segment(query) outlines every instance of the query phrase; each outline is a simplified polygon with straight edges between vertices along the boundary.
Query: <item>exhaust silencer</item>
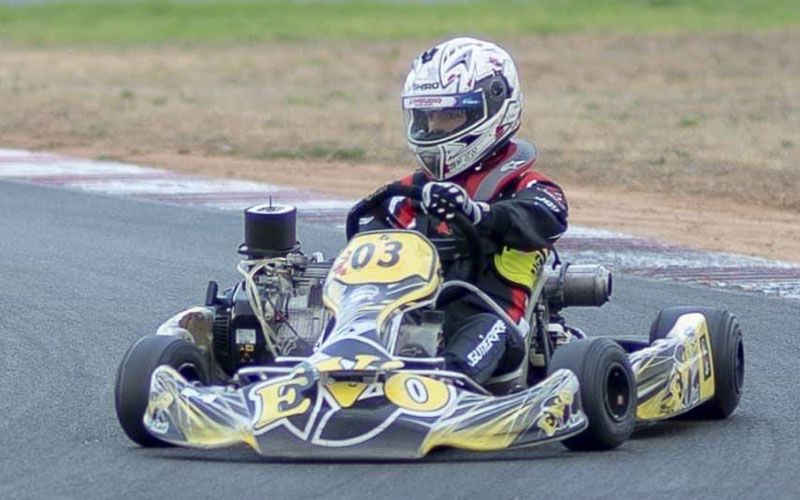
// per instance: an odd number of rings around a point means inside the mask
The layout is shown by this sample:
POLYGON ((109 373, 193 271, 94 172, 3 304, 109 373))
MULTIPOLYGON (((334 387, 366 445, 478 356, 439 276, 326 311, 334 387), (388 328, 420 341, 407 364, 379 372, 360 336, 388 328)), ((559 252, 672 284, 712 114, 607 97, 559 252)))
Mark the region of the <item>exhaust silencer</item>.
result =
POLYGON ((558 310, 567 307, 599 307, 608 301, 612 293, 612 272, 600 265, 574 265, 566 264, 558 267, 555 272, 548 277, 544 289, 550 308, 554 310, 558 310))

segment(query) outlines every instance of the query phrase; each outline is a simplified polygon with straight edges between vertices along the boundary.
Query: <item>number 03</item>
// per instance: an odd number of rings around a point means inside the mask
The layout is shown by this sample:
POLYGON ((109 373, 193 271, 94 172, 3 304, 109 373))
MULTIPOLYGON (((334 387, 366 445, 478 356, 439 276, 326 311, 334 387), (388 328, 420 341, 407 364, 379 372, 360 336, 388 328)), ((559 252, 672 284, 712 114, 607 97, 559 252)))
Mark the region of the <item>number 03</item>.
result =
MULTIPOLYGON (((356 270, 360 270, 370 264, 375 254, 376 246, 374 243, 371 242, 360 245, 353 253, 350 263, 351 267, 356 270)), ((400 253, 403 247, 402 243, 397 241, 389 241, 384 243, 382 252, 377 262, 378 266, 387 268, 396 265, 399 261, 400 253)))

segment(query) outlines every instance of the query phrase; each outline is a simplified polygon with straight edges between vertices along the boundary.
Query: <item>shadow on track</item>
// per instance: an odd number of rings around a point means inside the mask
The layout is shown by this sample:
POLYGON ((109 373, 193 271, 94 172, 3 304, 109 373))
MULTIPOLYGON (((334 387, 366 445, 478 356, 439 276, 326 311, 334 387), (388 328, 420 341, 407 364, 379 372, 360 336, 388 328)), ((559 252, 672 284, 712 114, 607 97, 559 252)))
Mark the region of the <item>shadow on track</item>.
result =
MULTIPOLYGON (((351 458, 333 459, 273 458, 263 457, 246 447, 239 447, 223 450, 194 450, 185 448, 161 449, 137 449, 134 453, 145 455, 152 455, 152 458, 173 461, 221 462, 236 463, 309 464, 384 464, 388 465, 407 464, 423 464, 444 463, 538 461, 566 460, 580 453, 570 452, 559 445, 555 444, 539 449, 522 449, 497 452, 470 452, 452 449, 434 450, 423 459, 363 459, 351 458)), ((608 453, 617 453, 625 450, 616 450, 608 453)))

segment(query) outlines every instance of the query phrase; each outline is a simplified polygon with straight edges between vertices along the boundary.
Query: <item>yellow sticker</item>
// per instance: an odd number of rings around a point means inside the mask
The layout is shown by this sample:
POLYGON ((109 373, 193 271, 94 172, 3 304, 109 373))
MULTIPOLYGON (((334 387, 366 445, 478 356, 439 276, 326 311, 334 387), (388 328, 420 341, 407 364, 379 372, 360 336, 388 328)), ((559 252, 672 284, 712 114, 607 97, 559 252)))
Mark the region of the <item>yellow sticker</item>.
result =
POLYGON ((352 406, 364 392, 369 385, 368 383, 358 382, 338 381, 340 382, 330 382, 326 387, 327 390, 336 401, 342 408, 348 408, 352 406))
POLYGON ((444 408, 450 401, 450 392, 446 384, 435 379, 407 373, 397 373, 389 378, 385 384, 384 391, 387 398, 398 407, 417 412, 435 412, 444 408))
POLYGON ((257 431, 276 421, 296 415, 304 414, 311 405, 311 398, 303 397, 301 391, 309 386, 312 381, 306 377, 298 377, 267 385, 257 389, 251 396, 257 403, 257 418, 253 428, 257 431))
POLYGON ((336 260, 331 271, 331 277, 345 284, 352 285, 371 283, 392 283, 402 281, 413 276, 417 276, 426 281, 432 280, 440 267, 436 251, 432 244, 418 233, 411 231, 381 231, 357 235, 352 239, 336 260))

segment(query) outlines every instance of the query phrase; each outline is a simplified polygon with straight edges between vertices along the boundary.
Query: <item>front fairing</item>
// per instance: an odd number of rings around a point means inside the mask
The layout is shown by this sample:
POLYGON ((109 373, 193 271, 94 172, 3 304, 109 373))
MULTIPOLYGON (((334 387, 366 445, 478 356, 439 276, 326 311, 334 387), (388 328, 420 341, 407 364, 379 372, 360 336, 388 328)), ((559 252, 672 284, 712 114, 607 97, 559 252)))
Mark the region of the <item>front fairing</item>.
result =
POLYGON ((153 377, 150 402, 144 424, 157 438, 178 445, 211 449, 245 442, 264 456, 300 458, 420 458, 436 447, 446 446, 470 450, 496 450, 565 438, 583 430, 587 424, 581 405, 577 378, 567 370, 558 371, 534 387, 514 395, 497 397, 472 391, 444 379, 403 370, 384 371, 378 360, 339 360, 316 366, 305 364, 288 375, 254 383, 237 390, 193 386, 167 365, 157 369, 153 377), (352 380, 353 368, 343 378, 337 366, 359 366, 365 366, 359 380, 352 380))
POLYGON ((365 325, 372 322, 374 330, 381 332, 388 319, 404 311, 432 301, 441 287, 442 281, 440 261, 436 249, 427 238, 414 231, 395 230, 367 232, 355 235, 335 261, 327 277, 323 291, 323 302, 337 320, 333 336, 344 333, 355 324, 362 331, 365 325))

